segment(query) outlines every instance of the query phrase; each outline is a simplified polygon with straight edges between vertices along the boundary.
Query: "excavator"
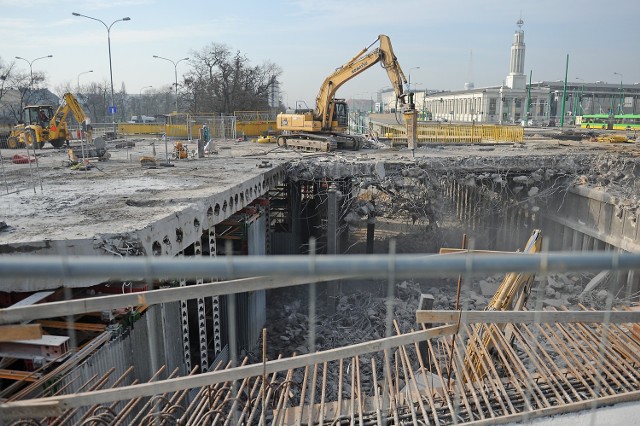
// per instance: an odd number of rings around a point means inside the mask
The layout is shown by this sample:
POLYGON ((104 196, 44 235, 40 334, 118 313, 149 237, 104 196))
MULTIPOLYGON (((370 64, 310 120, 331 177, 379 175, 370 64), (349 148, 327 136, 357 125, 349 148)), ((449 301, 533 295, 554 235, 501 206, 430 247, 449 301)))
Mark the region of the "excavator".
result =
POLYGON ((70 112, 83 128, 87 137, 87 141, 91 143, 91 129, 90 122, 76 98, 70 93, 65 93, 63 97, 64 102, 60 105, 54 113, 52 105, 30 105, 23 108, 21 123, 14 127, 6 142, 8 148, 16 149, 23 145, 41 148, 48 142, 57 149, 68 142, 70 136, 66 119, 70 112))
MULTIPOLYGON (((496 342, 501 340, 498 334, 503 334, 506 341, 510 342, 513 338, 513 324, 481 324, 469 338, 466 356, 464 360, 464 367, 465 373, 463 377, 482 381, 488 373, 487 363, 492 361, 483 359, 483 354, 492 352, 496 342)), ((519 311, 525 309, 536 274, 530 272, 512 273, 506 275, 490 302, 484 310, 489 311, 519 311)), ((539 253, 542 248, 542 234, 540 230, 534 229, 522 253, 539 253)))
POLYGON ((317 96, 315 110, 299 111, 292 113, 280 113, 277 117, 277 129, 283 133, 277 137, 277 145, 311 151, 332 151, 338 149, 349 149, 358 150, 363 142, 361 135, 353 135, 346 133, 348 126, 348 108, 345 100, 335 98, 336 91, 346 82, 357 76, 377 63, 381 63, 382 67, 386 70, 402 109, 408 126, 415 125, 416 121, 416 114, 412 93, 403 93, 403 84, 407 81, 394 53, 388 36, 380 34, 375 41, 325 79, 317 96), (375 43, 379 41, 379 47, 367 53, 375 43))

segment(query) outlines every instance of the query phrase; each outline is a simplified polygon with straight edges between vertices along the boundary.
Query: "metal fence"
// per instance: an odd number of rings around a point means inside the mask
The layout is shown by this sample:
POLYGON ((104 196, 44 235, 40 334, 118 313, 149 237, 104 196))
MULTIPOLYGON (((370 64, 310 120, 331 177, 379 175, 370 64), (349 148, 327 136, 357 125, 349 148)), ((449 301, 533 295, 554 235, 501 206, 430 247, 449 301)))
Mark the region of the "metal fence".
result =
MULTIPOLYGON (((494 125, 454 124, 439 124, 419 122, 417 132, 418 144, 427 143, 470 143, 491 142, 522 142, 524 139, 524 130, 522 126, 494 125)), ((394 144, 406 144, 406 128, 400 125, 379 126, 378 137, 385 137, 391 139, 394 144)))
MULTIPOLYGON (((25 399, 0 403, 0 419, 70 416, 71 411, 85 407, 109 407, 113 412, 137 406, 140 413, 196 424, 224 422, 252 424, 329 423, 335 421, 368 424, 394 423, 443 424, 473 422, 486 425, 588 409, 595 420, 599 407, 620 402, 640 400, 640 331, 632 332, 640 321, 640 311, 625 311, 625 306, 614 306, 614 296, 607 296, 602 310, 582 309, 564 312, 541 308, 545 287, 531 291, 532 311, 504 312, 501 317, 492 312, 474 312, 467 298, 459 311, 416 311, 416 320, 447 325, 400 333, 395 322, 396 285, 403 279, 460 277, 463 293, 468 295, 471 279, 491 274, 535 272, 543 282, 549 274, 570 271, 622 271, 640 269, 640 254, 613 252, 514 254, 396 255, 393 244, 388 255, 296 256, 222 256, 214 258, 156 258, 52 257, 0 256, 0 276, 38 280, 110 276, 114 279, 196 279, 200 277, 218 277, 224 281, 60 302, 0 310, 0 325, 21 323, 46 318, 115 309, 143 303, 152 307, 183 300, 306 285, 309 290, 308 354, 244 365, 231 339, 228 366, 219 364, 207 373, 154 380, 143 384, 123 384, 97 392, 86 388, 66 390, 48 398, 25 399), (386 326, 368 341, 316 352, 317 328, 315 294, 317 282, 366 278, 387 281, 386 304, 377 308, 386 311, 386 326), (483 352, 486 377, 474 377, 466 372, 464 363, 478 323, 511 323, 511 340, 500 332, 492 332, 494 354, 483 352), (338 386, 337 400, 328 397, 331 386, 338 386), (327 376, 340 377, 333 385, 327 384, 327 376), (448 376, 442 359, 450 359, 448 376), (371 385, 366 391, 363 382, 371 385)), ((161 366, 166 348, 159 345, 138 356, 150 366, 161 366)), ((231 297, 228 313, 232 318, 238 311, 231 297)), ((145 327, 158 327, 158 321, 149 319, 145 327)), ((236 321, 229 321, 231 336, 236 321)))

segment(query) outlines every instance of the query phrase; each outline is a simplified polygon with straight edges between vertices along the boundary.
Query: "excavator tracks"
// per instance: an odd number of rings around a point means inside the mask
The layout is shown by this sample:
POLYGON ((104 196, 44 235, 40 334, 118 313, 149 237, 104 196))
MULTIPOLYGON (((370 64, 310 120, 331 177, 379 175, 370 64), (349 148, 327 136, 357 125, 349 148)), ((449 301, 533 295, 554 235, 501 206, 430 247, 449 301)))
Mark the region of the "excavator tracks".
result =
POLYGON ((341 134, 323 135, 300 133, 295 134, 281 135, 276 139, 279 146, 294 149, 313 152, 328 152, 335 151, 339 149, 344 149, 359 150, 362 145, 363 140, 361 136, 357 135, 345 135, 341 134))

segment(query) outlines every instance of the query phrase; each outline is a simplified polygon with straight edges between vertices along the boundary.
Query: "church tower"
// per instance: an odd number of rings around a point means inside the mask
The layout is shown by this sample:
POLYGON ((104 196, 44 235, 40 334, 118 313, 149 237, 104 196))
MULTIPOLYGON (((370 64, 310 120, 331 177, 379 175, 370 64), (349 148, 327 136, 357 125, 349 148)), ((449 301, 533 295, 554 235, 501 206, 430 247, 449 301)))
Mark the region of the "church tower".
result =
POLYGON ((525 24, 521 18, 515 23, 519 28, 515 31, 514 40, 511 48, 510 71, 506 79, 506 86, 511 89, 522 90, 526 89, 526 77, 524 74, 525 46, 524 39, 524 32, 521 27, 525 24))

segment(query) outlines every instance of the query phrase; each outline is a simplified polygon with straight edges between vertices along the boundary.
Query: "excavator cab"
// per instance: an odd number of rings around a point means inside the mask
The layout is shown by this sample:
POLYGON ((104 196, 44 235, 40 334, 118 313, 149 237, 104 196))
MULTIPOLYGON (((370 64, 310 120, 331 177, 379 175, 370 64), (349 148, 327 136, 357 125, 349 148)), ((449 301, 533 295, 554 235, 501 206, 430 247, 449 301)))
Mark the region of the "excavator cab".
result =
POLYGON ((333 121, 337 121, 337 126, 346 128, 348 125, 348 105, 344 99, 334 99, 333 105, 334 109, 333 116, 333 121))

